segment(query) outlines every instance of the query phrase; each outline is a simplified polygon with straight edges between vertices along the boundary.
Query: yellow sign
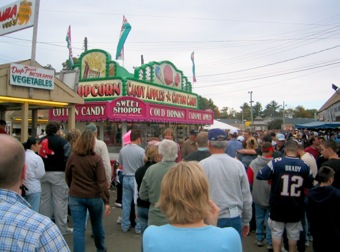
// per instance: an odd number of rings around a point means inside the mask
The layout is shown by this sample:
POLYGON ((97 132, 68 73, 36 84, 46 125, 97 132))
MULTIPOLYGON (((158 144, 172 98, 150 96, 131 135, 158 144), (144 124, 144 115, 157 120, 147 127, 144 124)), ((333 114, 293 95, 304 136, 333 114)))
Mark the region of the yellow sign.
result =
POLYGON ((99 52, 93 52, 84 56, 81 63, 82 65, 82 79, 105 78, 106 76, 106 65, 107 57, 105 53, 99 52))
POLYGON ((22 0, 5 6, 0 8, 0 36, 31 27, 34 25, 34 15, 32 15, 35 10, 35 0, 28 1, 30 0, 22 0))

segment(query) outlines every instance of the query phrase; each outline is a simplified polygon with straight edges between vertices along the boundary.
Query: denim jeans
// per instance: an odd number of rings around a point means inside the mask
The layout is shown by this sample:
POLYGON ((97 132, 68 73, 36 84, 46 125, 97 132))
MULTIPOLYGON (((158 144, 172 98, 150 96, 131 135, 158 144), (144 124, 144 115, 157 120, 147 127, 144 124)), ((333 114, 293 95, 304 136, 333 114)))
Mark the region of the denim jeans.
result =
POLYGON ((260 241, 264 240, 265 236, 264 229, 264 225, 266 225, 266 241, 267 245, 272 245, 272 240, 271 231, 268 225, 268 220, 270 211, 269 207, 267 208, 265 208, 255 203, 255 208, 256 228, 256 240, 260 241))
POLYGON ((222 218, 218 219, 217 226, 221 228, 228 227, 232 227, 239 233, 241 238, 242 238, 242 221, 240 216, 236 217, 230 218, 222 218))
POLYGON ((148 226, 147 224, 148 222, 148 218, 149 208, 141 207, 137 207, 138 217, 138 223, 140 227, 142 237, 141 242, 141 251, 143 252, 143 234, 145 230, 148 226))
POLYGON ((95 245, 98 251, 106 251, 105 244, 105 234, 104 229, 102 223, 104 204, 102 198, 84 198, 69 196, 69 205, 71 212, 74 226, 73 237, 74 252, 81 252, 85 251, 85 232, 86 228, 85 224, 86 220, 87 210, 89 211, 95 245))
POLYGON ((123 232, 127 232, 131 227, 130 217, 131 209, 131 202, 133 202, 134 197, 135 177, 133 176, 124 176, 123 181, 123 186, 122 205, 122 217, 121 228, 123 232))
POLYGON ((141 232, 141 234, 143 234, 145 229, 147 228, 149 208, 142 207, 138 207, 137 209, 138 213, 138 222, 140 226, 141 232))
POLYGON ((31 205, 31 209, 39 213, 40 207, 41 192, 35 192, 37 193, 32 193, 28 194, 24 197, 27 202, 31 205))

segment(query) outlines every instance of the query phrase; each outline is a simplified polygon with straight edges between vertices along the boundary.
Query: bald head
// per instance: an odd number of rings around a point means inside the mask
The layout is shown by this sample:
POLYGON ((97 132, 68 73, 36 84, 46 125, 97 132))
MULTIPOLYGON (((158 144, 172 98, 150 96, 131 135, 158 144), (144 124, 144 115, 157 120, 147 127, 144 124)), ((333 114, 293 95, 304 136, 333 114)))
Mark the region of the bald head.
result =
POLYGON ((16 139, 8 135, 0 134, 0 141, 2 146, 0 149, 0 188, 8 189, 14 186, 19 183, 22 176, 22 172, 25 162, 25 151, 22 144, 16 139))

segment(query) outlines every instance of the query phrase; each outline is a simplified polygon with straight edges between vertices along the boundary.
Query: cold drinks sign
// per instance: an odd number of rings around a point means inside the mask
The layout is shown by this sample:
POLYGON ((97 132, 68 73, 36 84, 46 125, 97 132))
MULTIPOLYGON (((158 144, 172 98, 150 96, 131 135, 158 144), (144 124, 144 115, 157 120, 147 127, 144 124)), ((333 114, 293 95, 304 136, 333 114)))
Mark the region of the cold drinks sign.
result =
POLYGON ((25 87, 44 89, 53 90, 54 88, 54 72, 55 71, 46 69, 29 66, 17 64, 12 63, 10 69, 10 84, 13 85, 25 87))

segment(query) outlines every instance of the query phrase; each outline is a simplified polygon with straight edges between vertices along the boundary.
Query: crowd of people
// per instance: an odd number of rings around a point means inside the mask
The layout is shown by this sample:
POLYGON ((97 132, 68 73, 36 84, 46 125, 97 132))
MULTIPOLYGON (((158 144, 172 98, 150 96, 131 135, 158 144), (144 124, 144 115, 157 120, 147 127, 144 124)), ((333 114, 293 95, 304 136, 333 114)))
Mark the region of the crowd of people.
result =
POLYGON ((174 141, 173 130, 169 128, 165 129, 162 141, 155 140, 148 142, 145 150, 141 147, 143 132, 138 129, 132 129, 122 137, 124 145, 119 154, 117 174, 112 171, 108 150, 104 142, 97 138, 97 125, 89 123, 83 132, 73 129, 63 136, 58 122, 48 122, 45 134, 37 138, 29 137, 24 144, 4 133, 0 134, 0 139, 7 147, 0 149, 0 200, 5 203, 0 205, 0 247, 7 251, 70 251, 63 236, 73 234, 73 251, 85 251, 85 233, 89 218, 91 222, 91 232, 97 251, 106 251, 103 220, 111 211, 109 189, 116 174, 121 175, 114 180, 122 189, 115 204, 122 207, 122 217, 119 221, 123 233, 129 232, 133 227, 136 234, 142 234, 141 251, 242 251, 242 238, 248 236, 251 231, 255 232, 255 245, 276 252, 283 250, 303 252, 312 240, 314 251, 337 251, 340 234, 340 219, 338 215, 340 208, 340 161, 336 134, 308 131, 260 132, 214 129, 207 131, 190 130, 190 135, 184 143, 179 144, 174 141), (68 215, 72 216, 73 228, 68 227, 68 215))

